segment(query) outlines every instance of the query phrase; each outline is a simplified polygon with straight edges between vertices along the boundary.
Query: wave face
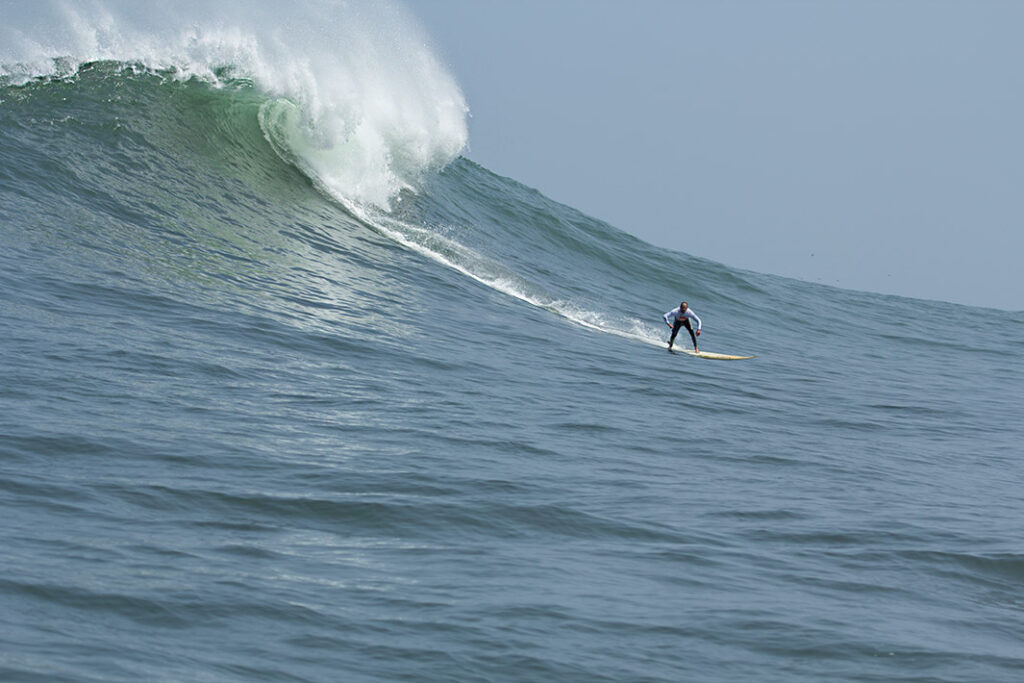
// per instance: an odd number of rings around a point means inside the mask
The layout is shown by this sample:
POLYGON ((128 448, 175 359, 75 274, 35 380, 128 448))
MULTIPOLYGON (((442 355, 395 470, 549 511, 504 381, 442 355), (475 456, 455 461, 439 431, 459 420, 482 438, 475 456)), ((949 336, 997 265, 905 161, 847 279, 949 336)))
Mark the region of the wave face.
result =
MULTIPOLYGON (((107 4, 19 17, 5 26, 0 113, 0 542, 3 548, 0 677, 6 680, 937 680, 1015 680, 1024 661, 1019 614, 1021 490, 1023 314, 853 292, 737 270, 689 255, 658 249, 458 156, 465 143, 465 102, 400 9, 310 3, 276 16, 269 6, 223 5, 198 24, 188 4, 172 17, 107 4), (755 360, 727 364, 667 354, 660 315, 685 297, 704 320, 706 351, 758 354, 755 360)), ((685 208, 665 218, 686 230, 685 208)))

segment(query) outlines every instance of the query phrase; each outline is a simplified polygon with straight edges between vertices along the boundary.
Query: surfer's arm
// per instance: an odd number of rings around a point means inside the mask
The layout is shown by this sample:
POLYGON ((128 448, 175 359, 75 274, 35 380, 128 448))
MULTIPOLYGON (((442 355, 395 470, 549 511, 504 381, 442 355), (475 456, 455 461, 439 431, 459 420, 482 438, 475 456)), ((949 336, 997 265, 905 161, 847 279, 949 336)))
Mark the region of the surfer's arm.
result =
POLYGON ((689 312, 693 320, 697 322, 697 327, 696 331, 698 335, 701 331, 702 327, 702 323, 699 317, 691 312, 689 312))
POLYGON ((673 311, 669 311, 663 315, 663 319, 665 322, 669 327, 673 327, 672 323, 669 319, 673 311))

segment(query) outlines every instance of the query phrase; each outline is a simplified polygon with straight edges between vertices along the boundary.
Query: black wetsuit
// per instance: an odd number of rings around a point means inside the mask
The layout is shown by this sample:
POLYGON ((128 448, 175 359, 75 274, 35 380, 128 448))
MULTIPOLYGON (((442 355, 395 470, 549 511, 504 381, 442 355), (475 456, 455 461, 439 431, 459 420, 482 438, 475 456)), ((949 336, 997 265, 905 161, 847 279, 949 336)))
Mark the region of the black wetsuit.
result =
POLYGON ((680 329, 685 327, 689 333, 693 342, 694 347, 697 348, 697 343, 695 334, 689 319, 685 318, 678 318, 674 324, 669 342, 669 346, 672 346, 680 329))
POLYGON ((679 307, 668 312, 663 315, 663 320, 672 327, 672 333, 669 342, 670 350, 679 331, 682 327, 686 328, 690 334, 695 350, 697 347, 696 334, 691 325, 691 319, 697 322, 697 331, 699 332, 701 328, 701 320, 689 307, 685 312, 679 307))

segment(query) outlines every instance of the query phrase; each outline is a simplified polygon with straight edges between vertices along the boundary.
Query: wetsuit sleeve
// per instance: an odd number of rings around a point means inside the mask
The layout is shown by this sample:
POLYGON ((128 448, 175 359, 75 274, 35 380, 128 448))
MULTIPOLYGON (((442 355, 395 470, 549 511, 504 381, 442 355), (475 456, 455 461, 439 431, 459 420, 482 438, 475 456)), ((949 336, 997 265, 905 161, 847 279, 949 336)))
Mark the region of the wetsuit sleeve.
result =
POLYGON ((701 330, 702 326, 702 323, 699 317, 695 314, 691 314, 693 319, 696 321, 697 325, 697 330, 701 330))
POLYGON ((674 311, 675 310, 667 312, 663 315, 663 319, 668 325, 672 325, 672 320, 671 322, 670 317, 674 311))

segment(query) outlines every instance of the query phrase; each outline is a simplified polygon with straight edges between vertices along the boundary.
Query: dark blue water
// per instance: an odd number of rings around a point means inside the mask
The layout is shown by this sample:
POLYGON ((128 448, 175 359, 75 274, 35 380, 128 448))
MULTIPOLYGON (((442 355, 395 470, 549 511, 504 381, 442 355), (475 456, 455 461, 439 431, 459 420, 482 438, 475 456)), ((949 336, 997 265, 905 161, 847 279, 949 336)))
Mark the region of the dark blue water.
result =
POLYGON ((23 681, 101 680, 1018 681, 1024 674, 1023 438, 1024 314, 846 291, 756 274, 653 247, 462 158, 424 176, 417 192, 403 191, 387 212, 337 198, 299 157, 289 161, 265 116, 267 97, 245 80, 220 87, 97 62, 66 79, 11 82, 0 94, 0 679, 23 681), (683 298, 702 316, 704 350, 758 355, 752 361, 716 362, 665 353, 660 316, 683 298))

